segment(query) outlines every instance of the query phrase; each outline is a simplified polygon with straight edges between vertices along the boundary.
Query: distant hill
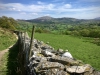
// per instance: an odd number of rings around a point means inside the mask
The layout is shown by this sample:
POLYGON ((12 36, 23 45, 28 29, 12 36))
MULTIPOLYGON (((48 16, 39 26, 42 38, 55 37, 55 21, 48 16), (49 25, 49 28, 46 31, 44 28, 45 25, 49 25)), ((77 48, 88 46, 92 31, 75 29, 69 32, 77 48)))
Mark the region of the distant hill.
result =
POLYGON ((53 19, 53 17, 47 16, 42 16, 44 17, 35 18, 38 20, 49 20, 53 19))
POLYGON ((93 18, 96 20, 100 20, 100 17, 96 17, 98 18, 93 18))
POLYGON ((39 23, 44 24, 62 24, 60 23, 65 24, 69 24, 74 25, 78 24, 91 23, 96 23, 97 21, 100 22, 100 20, 90 19, 79 19, 67 17, 58 18, 54 18, 49 16, 42 16, 44 17, 35 18, 37 19, 24 20, 23 21, 34 23, 36 23, 41 24, 39 23))
POLYGON ((37 26, 36 27, 36 32, 43 33, 41 32, 46 33, 51 33, 49 32, 53 33, 62 34, 70 35, 68 34, 73 35, 81 35, 86 37, 88 36, 93 37, 95 37, 93 36, 98 37, 99 34, 98 33, 100 30, 100 20, 90 19, 80 19, 65 17, 59 18, 55 18, 47 16, 42 16, 44 17, 40 17, 35 19, 25 20, 21 20, 17 21, 20 26, 19 27, 20 30, 27 30, 32 31, 28 28, 32 28, 33 25, 37 26))

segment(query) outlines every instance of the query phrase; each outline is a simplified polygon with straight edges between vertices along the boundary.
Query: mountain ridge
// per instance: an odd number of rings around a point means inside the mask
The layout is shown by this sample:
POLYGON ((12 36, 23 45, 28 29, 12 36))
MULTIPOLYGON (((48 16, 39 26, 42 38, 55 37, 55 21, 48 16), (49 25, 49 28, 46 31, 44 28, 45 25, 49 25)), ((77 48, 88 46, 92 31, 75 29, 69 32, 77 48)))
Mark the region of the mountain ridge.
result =
POLYGON ((79 24, 88 23, 93 23, 100 22, 100 20, 98 19, 80 19, 68 17, 56 18, 55 18, 48 16, 41 16, 43 17, 39 17, 34 19, 26 20, 22 20, 24 21, 34 23, 36 23, 41 24, 39 23, 44 24, 56 24, 54 23, 58 24, 62 23, 63 24, 72 24, 73 25, 77 24, 81 23, 79 24))
MULTIPOLYGON (((80 19, 72 17, 62 17, 56 18, 49 16, 42 16, 37 18, 31 19, 26 19, 29 20, 34 20, 38 19, 39 20, 44 19, 45 20, 58 19, 63 19, 61 18, 66 19, 71 19, 84 20, 90 20, 99 19, 100 21, 100 17, 98 17, 91 19, 80 19)), ((24 19, 16 19, 19 20, 26 20, 24 19)))
POLYGON ((98 18, 93 18, 96 20, 100 20, 100 17, 96 17, 98 18))

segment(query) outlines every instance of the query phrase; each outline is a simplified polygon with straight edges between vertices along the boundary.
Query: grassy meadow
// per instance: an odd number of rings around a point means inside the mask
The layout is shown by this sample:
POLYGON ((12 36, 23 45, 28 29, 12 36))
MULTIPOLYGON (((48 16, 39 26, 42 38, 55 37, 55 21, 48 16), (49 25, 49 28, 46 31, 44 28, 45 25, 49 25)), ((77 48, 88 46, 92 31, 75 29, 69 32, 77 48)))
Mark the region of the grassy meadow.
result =
POLYGON ((68 51, 71 52, 72 56, 77 59, 81 60, 85 63, 87 64, 91 64, 95 69, 100 70, 100 54, 99 56, 100 52, 100 46, 98 46, 95 44, 94 44, 90 42, 94 40, 91 38, 86 38, 78 37, 67 35, 59 35, 51 34, 39 33, 35 33, 35 38, 42 41, 46 43, 47 42, 49 42, 49 46, 50 45, 55 48, 56 51, 59 47, 60 48, 66 50, 66 49, 70 50, 68 51))
POLYGON ((5 55, 3 56, 1 61, 2 65, 0 63, 0 75, 17 75, 18 61, 17 63, 18 59, 17 61, 18 49, 18 44, 16 44, 11 48, 10 49, 7 53, 3 54, 5 55))
MULTIPOLYGON (((11 48, 10 49, 7 53, 5 53, 0 62, 0 75, 17 75, 14 73, 16 73, 16 69, 15 71, 16 67, 17 63, 16 65, 17 60, 16 57, 17 59, 18 50, 17 46, 15 46, 11 48), (12 73, 13 73, 14 74, 12 74, 12 73)), ((0 28, 0 51, 1 51, 8 48, 10 46, 16 43, 17 39, 16 41, 16 38, 12 32, 6 29, 4 29, 0 28)))
POLYGON ((13 33, 6 29, 4 29, 0 28, 0 50, 4 50, 5 49, 11 45, 15 43, 16 39, 16 38, 13 34, 13 33))

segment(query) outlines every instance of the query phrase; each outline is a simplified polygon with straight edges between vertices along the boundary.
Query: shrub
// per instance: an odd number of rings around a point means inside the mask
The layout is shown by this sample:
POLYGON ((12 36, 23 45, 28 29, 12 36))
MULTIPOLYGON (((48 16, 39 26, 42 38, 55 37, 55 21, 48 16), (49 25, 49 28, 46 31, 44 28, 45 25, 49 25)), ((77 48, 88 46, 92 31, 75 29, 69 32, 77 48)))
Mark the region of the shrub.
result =
POLYGON ((83 37, 88 37, 90 33, 91 32, 87 29, 82 29, 84 30, 80 30, 80 35, 85 36, 83 37))
POLYGON ((15 25, 16 27, 17 23, 13 18, 9 18, 5 16, 1 16, 3 17, 0 17, 0 27, 5 28, 11 30, 15 30, 15 25))

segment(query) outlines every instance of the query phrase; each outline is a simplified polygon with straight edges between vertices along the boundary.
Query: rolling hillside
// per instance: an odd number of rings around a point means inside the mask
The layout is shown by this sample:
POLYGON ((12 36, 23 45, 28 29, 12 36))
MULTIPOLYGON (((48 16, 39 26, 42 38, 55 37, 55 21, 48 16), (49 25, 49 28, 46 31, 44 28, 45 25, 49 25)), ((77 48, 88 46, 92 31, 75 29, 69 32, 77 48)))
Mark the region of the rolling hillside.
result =
POLYGON ((15 43, 16 39, 12 32, 6 29, 0 28, 0 50, 6 49, 8 47, 14 43, 15 43))
POLYGON ((58 23, 71 24, 76 25, 74 24, 78 24, 81 23, 79 24, 86 23, 93 23, 100 22, 100 19, 97 18, 93 19, 79 19, 66 17, 59 18, 55 18, 48 16, 42 16, 44 17, 35 18, 37 19, 24 20, 25 21, 35 23, 42 23, 46 24, 47 23, 51 24, 58 23), (96 21, 96 19, 97 19, 97 20, 96 21))
POLYGON ((25 20, 18 20, 17 22, 19 23, 21 31, 22 29, 27 30, 29 30, 27 29, 32 28, 33 25, 35 25, 37 29, 38 32, 49 32, 53 33, 51 32, 55 33, 66 34, 78 35, 82 34, 83 37, 84 34, 82 33, 86 32, 87 34, 87 35, 85 35, 86 37, 88 34, 89 33, 93 34, 91 33, 96 32, 98 31, 99 33, 100 27, 100 20, 92 19, 87 19, 89 20, 83 19, 70 18, 66 17, 60 18, 55 18, 47 16, 42 16, 44 17, 35 18, 37 19, 25 20))

